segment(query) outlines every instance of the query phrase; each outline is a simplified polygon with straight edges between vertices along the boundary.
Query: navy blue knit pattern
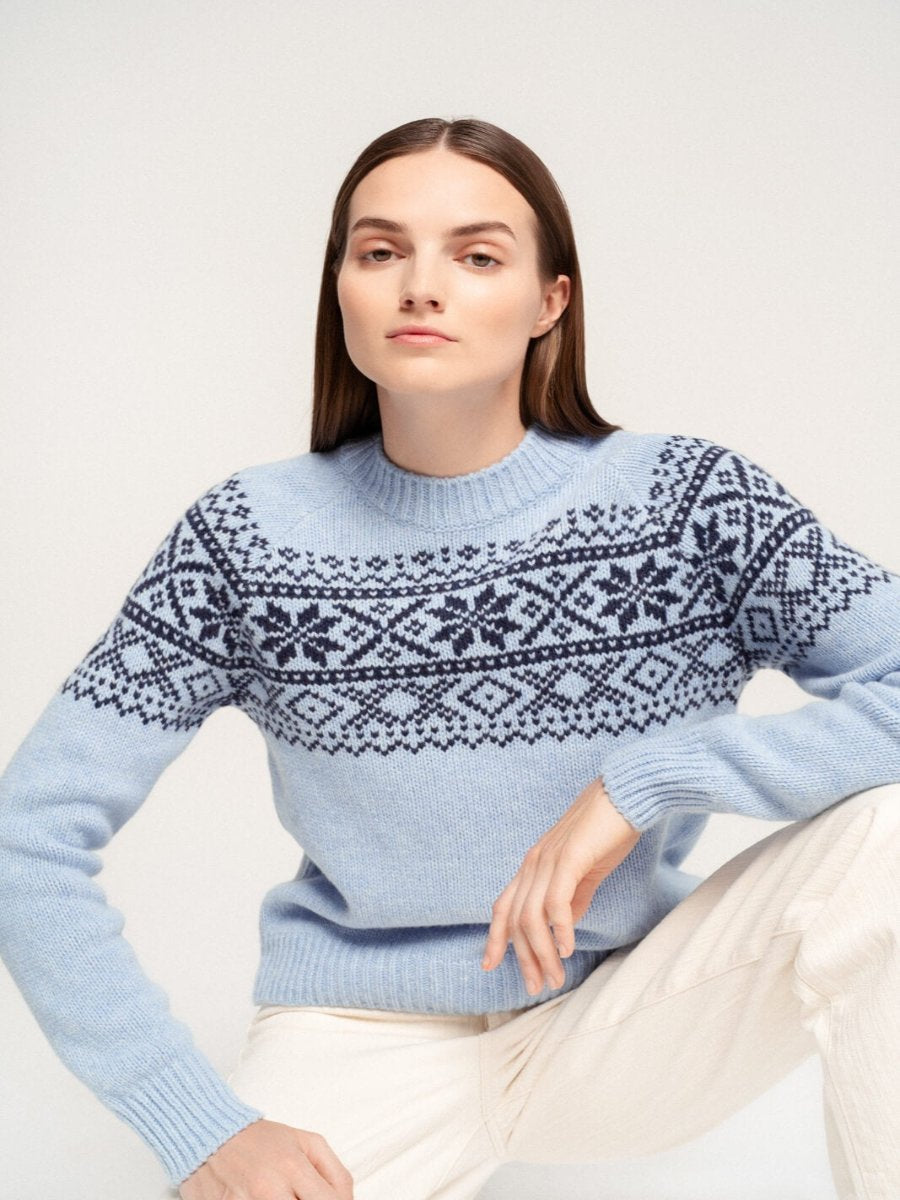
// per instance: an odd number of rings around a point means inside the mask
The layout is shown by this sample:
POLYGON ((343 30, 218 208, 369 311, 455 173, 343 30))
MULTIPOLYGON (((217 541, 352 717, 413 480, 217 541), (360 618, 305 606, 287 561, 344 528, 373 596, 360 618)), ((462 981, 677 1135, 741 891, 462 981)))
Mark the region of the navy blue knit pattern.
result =
POLYGON ((445 478, 405 470, 388 458, 380 438, 351 439, 334 450, 249 466, 207 489, 177 520, 132 585, 115 617, 54 694, 0 777, 0 956, 63 1062, 155 1150, 174 1186, 261 1113, 231 1090, 143 970, 96 881, 103 847, 140 806, 210 713, 230 705, 253 720, 264 738, 277 818, 297 847, 297 866, 262 897, 253 1003, 478 1014, 530 1007, 548 997, 527 992, 512 945, 493 972, 479 967, 494 904, 533 847, 586 788, 598 786, 640 836, 632 852, 603 879, 575 928, 575 950, 563 963, 565 992, 578 987, 615 948, 639 942, 701 881, 680 867, 713 812, 779 821, 808 819, 851 794, 900 779, 900 578, 840 540, 760 465, 704 438, 619 431, 600 439, 567 437, 532 425, 515 448, 486 468, 445 478), (781 668, 819 702, 753 717, 736 709, 742 688, 761 665, 781 668))
POLYGON ((689 436, 669 435, 654 467, 649 507, 627 502, 587 503, 547 522, 528 538, 477 542, 452 529, 442 545, 362 558, 329 553, 302 555, 263 536, 236 476, 211 489, 176 525, 130 592, 119 616, 63 685, 77 696, 177 728, 193 728, 218 706, 234 702, 274 737, 306 749, 361 754, 554 738, 649 729, 709 705, 733 701, 758 666, 783 666, 800 660, 835 613, 889 574, 831 534, 772 476, 736 452, 689 436))

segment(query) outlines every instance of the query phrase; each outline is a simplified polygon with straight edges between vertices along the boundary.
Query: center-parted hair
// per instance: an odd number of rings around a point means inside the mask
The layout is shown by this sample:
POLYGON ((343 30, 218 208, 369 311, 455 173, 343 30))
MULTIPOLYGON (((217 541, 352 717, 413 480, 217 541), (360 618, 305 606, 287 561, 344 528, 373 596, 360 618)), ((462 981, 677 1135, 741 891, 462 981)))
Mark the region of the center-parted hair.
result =
POLYGON ((375 384, 358 370, 347 353, 337 292, 337 276, 344 257, 351 198, 356 187, 369 172, 387 159, 437 148, 447 149, 493 168, 508 180, 531 206, 536 218, 538 270, 542 282, 553 282, 560 273, 570 277, 570 300, 558 321, 540 337, 532 338, 526 352, 520 388, 520 418, 525 428, 537 422, 550 431, 602 437, 622 427, 603 420, 593 408, 588 394, 585 375, 584 318, 581 279, 571 219, 562 193, 544 162, 522 141, 492 123, 472 118, 448 121, 438 117, 409 121, 377 137, 359 155, 340 186, 335 201, 322 274, 316 328, 311 451, 324 451, 382 428, 375 384))

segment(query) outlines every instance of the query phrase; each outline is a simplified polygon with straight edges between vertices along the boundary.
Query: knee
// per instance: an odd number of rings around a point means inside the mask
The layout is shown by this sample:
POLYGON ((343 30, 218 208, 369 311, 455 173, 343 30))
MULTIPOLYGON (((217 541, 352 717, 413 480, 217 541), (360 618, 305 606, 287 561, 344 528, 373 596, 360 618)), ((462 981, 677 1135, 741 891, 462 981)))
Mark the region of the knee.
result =
MULTIPOLYGON (((834 807, 843 811, 838 814, 855 827, 864 831, 863 842, 860 848, 860 857, 873 863, 881 862, 894 868, 886 873, 892 883, 897 884, 896 869, 900 847, 900 783, 890 783, 853 794, 834 807)), ((900 917, 900 907, 895 902, 894 917, 900 917)))
POLYGON ((896 972, 900 947, 900 872, 896 869, 900 858, 900 784, 890 784, 856 793, 826 811, 822 833, 828 836, 819 849, 825 855, 830 848, 835 857, 830 893, 801 940, 797 963, 802 972, 817 976, 821 992, 832 995, 846 986, 859 987, 886 968, 896 972))

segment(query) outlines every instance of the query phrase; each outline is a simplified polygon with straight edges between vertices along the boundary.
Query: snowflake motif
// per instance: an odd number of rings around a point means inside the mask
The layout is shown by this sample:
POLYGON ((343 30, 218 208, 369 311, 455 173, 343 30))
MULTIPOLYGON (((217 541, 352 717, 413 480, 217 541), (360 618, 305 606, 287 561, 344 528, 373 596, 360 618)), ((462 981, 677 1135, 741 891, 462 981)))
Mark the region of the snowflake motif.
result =
POLYGON ((637 563, 633 569, 622 562, 611 562, 609 577, 597 579, 596 586, 610 598, 600 609, 601 616, 615 616, 621 632, 625 632, 642 615, 664 622, 671 606, 677 604, 680 598, 678 593, 666 586, 677 572, 676 565, 664 566, 657 564, 654 554, 649 554, 637 563))
POLYGON ((325 616, 320 613, 318 603, 313 603, 293 614, 283 606, 268 599, 265 614, 252 616, 252 621, 269 635, 259 642, 261 649, 274 652, 279 666, 283 666, 297 657, 298 650, 302 650, 309 660, 322 667, 327 666, 326 655, 328 650, 340 650, 344 645, 327 636, 333 626, 339 623, 341 618, 325 616))
POLYGON ((235 633, 232 623, 223 617, 228 608, 228 590, 226 586, 216 587, 204 578, 203 583, 207 603, 193 606, 188 609, 189 613, 201 623, 197 636, 201 642, 213 642, 219 637, 227 654, 233 654, 239 644, 239 640, 235 633))
POLYGON ((179 730, 197 727, 215 707, 235 702, 271 736, 327 754, 423 750, 537 739, 663 728, 672 716, 734 703, 757 666, 800 662, 835 613, 846 612, 853 597, 895 577, 816 525, 814 516, 764 471, 714 443, 671 435, 654 463, 649 505, 627 492, 602 504, 593 496, 523 537, 475 545, 463 534, 383 554, 356 554, 268 541, 260 532, 238 478, 227 481, 190 509, 136 585, 121 614, 62 685, 73 696, 179 730))
POLYGON ((717 601, 726 605, 729 598, 729 590, 725 584, 725 579, 740 574, 740 568, 734 557, 740 543, 737 537, 724 535, 720 529, 718 516, 714 511, 706 525, 693 519, 692 524, 694 540, 698 549, 696 553, 688 552, 685 557, 694 566, 701 570, 705 562, 711 564, 713 569, 709 582, 717 601))
POLYGON ((520 624, 512 620, 506 615, 506 611, 515 599, 510 593, 498 594, 493 584, 489 584, 472 598, 471 604, 463 597, 451 594, 445 597, 442 605, 427 611, 442 622, 442 627, 435 636, 435 641, 450 641, 455 654, 459 654, 473 646, 475 639, 474 628, 478 631, 483 642, 500 650, 506 649, 506 636, 521 628, 520 624))

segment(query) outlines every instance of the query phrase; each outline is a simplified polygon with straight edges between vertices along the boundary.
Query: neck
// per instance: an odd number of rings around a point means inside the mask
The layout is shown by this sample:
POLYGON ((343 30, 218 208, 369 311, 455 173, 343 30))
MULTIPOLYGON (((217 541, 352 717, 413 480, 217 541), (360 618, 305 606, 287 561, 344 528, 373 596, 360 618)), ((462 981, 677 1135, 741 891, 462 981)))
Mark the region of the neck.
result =
POLYGON ((512 398, 502 396, 470 398, 466 402, 446 397, 390 397, 379 388, 379 404, 383 451, 388 460, 398 467, 422 475, 438 477, 451 477, 475 472, 500 461, 518 446, 526 431, 519 414, 518 388, 512 398))

